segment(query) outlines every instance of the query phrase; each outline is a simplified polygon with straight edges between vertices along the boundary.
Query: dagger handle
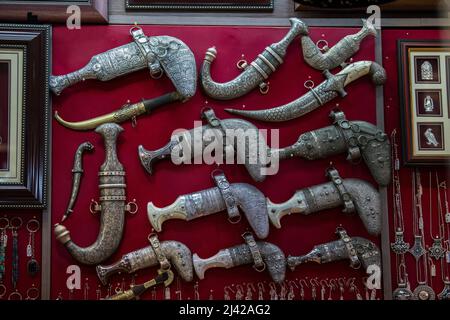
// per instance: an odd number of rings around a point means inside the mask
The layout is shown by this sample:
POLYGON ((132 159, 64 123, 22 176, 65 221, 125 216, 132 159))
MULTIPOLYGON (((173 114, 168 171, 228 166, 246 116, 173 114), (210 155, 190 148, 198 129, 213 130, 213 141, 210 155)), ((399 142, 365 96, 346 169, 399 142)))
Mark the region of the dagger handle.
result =
POLYGON ((304 212, 307 208, 307 206, 303 192, 304 191, 297 191, 290 199, 285 202, 278 204, 274 203, 267 199, 267 209, 271 223, 277 228, 281 228, 281 224, 280 222, 281 218, 292 213, 300 213, 304 212))
POLYGON ((232 268, 234 265, 229 249, 223 249, 213 256, 205 259, 201 259, 197 254, 193 254, 193 261, 194 269, 197 275, 200 279, 204 279, 204 274, 208 269, 215 268, 232 268))
POLYGON ((179 196, 171 205, 161 208, 156 207, 152 202, 148 202, 147 209, 148 218, 152 226, 157 232, 161 232, 164 221, 174 219, 187 220, 188 216, 185 203, 186 203, 186 196, 179 196))

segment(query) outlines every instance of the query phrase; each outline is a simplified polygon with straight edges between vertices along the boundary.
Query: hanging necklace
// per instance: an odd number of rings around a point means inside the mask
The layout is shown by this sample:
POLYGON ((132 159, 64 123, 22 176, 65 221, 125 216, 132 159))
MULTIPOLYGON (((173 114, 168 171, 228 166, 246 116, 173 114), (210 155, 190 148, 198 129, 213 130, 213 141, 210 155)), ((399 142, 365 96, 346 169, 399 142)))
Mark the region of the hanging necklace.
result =
POLYGON ((420 258, 427 253, 423 245, 423 225, 422 206, 421 202, 422 192, 420 180, 420 174, 415 170, 412 174, 412 186, 413 208, 413 223, 414 243, 413 247, 409 251, 415 258, 417 263, 420 258))
POLYGON ((445 180, 441 185, 444 191, 445 209, 445 219, 444 234, 446 230, 447 236, 447 240, 444 241, 446 246, 446 261, 448 265, 450 262, 450 214, 449 205, 447 197, 447 188, 445 180))
POLYGON ((5 273, 5 260, 6 256, 7 236, 7 230, 9 226, 9 221, 6 217, 2 217, 1 219, 0 217, 0 284, 1 282, 2 284, 5 273))
POLYGON ((21 227, 23 222, 21 218, 19 217, 13 217, 10 221, 10 227, 12 230, 12 251, 13 249, 12 258, 12 280, 13 288, 16 289, 18 281, 19 281, 19 275, 20 271, 19 267, 18 236, 18 231, 20 227, 21 227))
POLYGON ((432 212, 431 189, 431 171, 430 173, 430 219, 429 217, 430 223, 430 236, 433 240, 433 244, 428 250, 430 256, 436 260, 439 260, 445 257, 446 251, 443 246, 444 234, 441 225, 442 210, 442 206, 440 194, 440 187, 439 178, 436 172, 436 180, 438 193, 437 198, 438 196, 438 202, 439 234, 433 239, 433 230, 432 223, 433 225, 432 212))
POLYGON ((392 251, 398 255, 402 255, 406 253, 409 249, 410 245, 404 241, 404 224, 402 203, 400 181, 399 171, 400 169, 400 164, 398 156, 398 146, 396 140, 396 131, 395 128, 391 134, 392 148, 392 159, 394 159, 394 165, 392 169, 393 195, 394 226, 395 230, 395 239, 394 243, 391 243, 391 247, 392 251))
POLYGON ((413 254, 416 258, 416 277, 418 285, 413 293, 416 300, 435 300, 435 291, 427 284, 428 278, 428 262, 427 253, 424 247, 424 230, 423 221, 422 198, 423 191, 421 181, 420 172, 415 168, 414 177, 415 177, 413 187, 416 192, 414 200, 415 207, 414 214, 414 224, 415 244, 413 248, 416 248, 413 254), (419 265, 422 259, 422 267, 419 265), (419 255, 419 251, 422 251, 419 255))
POLYGON ((29 259, 27 263, 27 271, 29 275, 33 277, 34 276, 39 272, 40 268, 39 264, 35 257, 35 236, 36 232, 40 230, 40 225, 39 221, 33 218, 33 219, 29 220, 26 226, 27 230, 29 233, 29 242, 26 249, 26 254, 29 259))
MULTIPOLYGON (((448 265, 442 256, 441 261, 441 277, 444 284, 444 288, 438 295, 438 300, 450 300, 450 278, 449 274, 448 265)), ((448 214, 448 206, 447 197, 446 182, 439 183, 438 177, 436 172, 436 178, 438 186, 438 193, 439 205, 442 209, 440 193, 441 188, 444 190, 445 194, 444 194, 446 214, 448 214)), ((445 239, 445 233, 446 229, 445 225, 446 223, 444 215, 443 210, 440 210, 440 220, 439 218, 440 226, 440 234, 442 237, 442 239, 445 239)))

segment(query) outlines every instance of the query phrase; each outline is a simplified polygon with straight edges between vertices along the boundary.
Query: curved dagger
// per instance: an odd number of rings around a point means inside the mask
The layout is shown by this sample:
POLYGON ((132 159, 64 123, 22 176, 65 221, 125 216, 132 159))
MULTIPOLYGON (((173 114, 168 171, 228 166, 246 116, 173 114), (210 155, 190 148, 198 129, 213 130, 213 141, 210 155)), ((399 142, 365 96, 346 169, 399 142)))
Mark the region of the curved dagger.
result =
POLYGON ((311 89, 308 93, 289 103, 281 106, 269 109, 248 111, 250 110, 228 109, 224 110, 230 113, 257 120, 271 122, 278 122, 291 120, 302 116, 314 110, 339 96, 344 97, 347 95, 344 89, 349 84, 366 75, 370 75, 373 83, 376 85, 383 85, 386 80, 386 73, 385 69, 375 62, 367 61, 360 61, 351 64, 334 76, 327 70, 323 72, 327 79, 317 87, 311 89))

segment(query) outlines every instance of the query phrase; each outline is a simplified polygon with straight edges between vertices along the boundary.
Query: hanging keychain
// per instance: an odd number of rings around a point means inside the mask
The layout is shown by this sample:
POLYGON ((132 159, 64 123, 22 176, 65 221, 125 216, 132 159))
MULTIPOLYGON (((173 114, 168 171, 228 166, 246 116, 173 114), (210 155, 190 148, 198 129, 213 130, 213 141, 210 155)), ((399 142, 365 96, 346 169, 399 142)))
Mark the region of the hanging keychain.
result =
POLYGON ((199 285, 197 281, 194 286, 194 300, 200 300, 199 287, 199 285))
POLYGON ((295 292, 294 285, 298 290, 298 287, 296 283, 296 282, 291 280, 290 282, 289 280, 289 291, 287 297, 288 300, 294 300, 295 298, 295 292))
POLYGON ((224 300, 228 300, 227 301, 231 300, 231 297, 229 292, 230 290, 233 294, 234 292, 234 290, 229 286, 225 286, 224 289, 224 300))
POLYGON ((262 301, 263 300, 264 300, 265 287, 263 282, 259 282, 257 285, 258 289, 258 300, 262 301))
POLYGON ((272 283, 269 283, 270 290, 269 294, 270 296, 270 300, 278 300, 278 295, 276 289, 275 283, 274 282, 270 282, 272 283))
POLYGON ((0 217, 0 283, 4 281, 3 280, 5 273, 6 268, 5 267, 6 250, 7 244, 7 229, 9 226, 9 221, 6 217, 2 217, 1 219, 0 217))
POLYGON ((254 283, 248 283, 247 286, 247 292, 245 298, 245 300, 253 300, 253 292, 256 292, 256 290, 253 284, 254 283))
POLYGON ((339 286, 340 295, 340 299, 341 301, 344 300, 345 286, 346 279, 344 276, 343 278, 339 278, 337 281, 339 286))
POLYGON ((325 300, 326 290, 326 288, 328 285, 326 280, 322 279, 321 281, 320 279, 320 283, 321 291, 320 289, 321 299, 322 301, 325 300))
POLYGON ((300 294, 301 300, 304 300, 305 298, 305 290, 303 285, 302 282, 306 285, 305 286, 309 288, 308 284, 306 279, 301 279, 298 281, 300 286, 300 294))
POLYGON ((238 284, 237 286, 236 284, 236 289, 235 300, 242 300, 244 296, 244 290, 242 286, 243 285, 238 284))
POLYGON ((286 300, 287 291, 286 284, 283 282, 280 286, 281 287, 280 289, 279 300, 286 300))
POLYGON ((39 289, 33 284, 31 285, 33 286, 26 290, 26 296, 25 300, 37 300, 39 297, 39 289))
POLYGON ((29 220, 27 223, 26 227, 29 233, 29 241, 27 246, 26 251, 27 256, 29 259, 27 263, 27 271, 30 276, 33 277, 39 272, 40 268, 38 261, 35 258, 35 236, 36 232, 40 229, 40 225, 39 221, 33 218, 33 219, 29 220))
POLYGON ((19 280, 20 271, 19 264, 18 232, 19 228, 22 226, 23 222, 21 218, 19 217, 13 217, 10 221, 10 227, 12 230, 12 251, 13 249, 12 258, 12 280, 13 288, 15 289, 19 280))

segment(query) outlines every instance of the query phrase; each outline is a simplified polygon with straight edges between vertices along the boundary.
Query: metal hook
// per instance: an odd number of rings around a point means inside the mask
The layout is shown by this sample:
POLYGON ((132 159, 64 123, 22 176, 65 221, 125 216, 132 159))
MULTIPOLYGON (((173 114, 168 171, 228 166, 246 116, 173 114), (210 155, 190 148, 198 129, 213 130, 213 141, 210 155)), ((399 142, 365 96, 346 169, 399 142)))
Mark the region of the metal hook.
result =
POLYGON ((289 286, 294 286, 298 289, 299 288, 296 282, 292 280, 291 279, 288 283, 289 286))
POLYGON ((247 290, 249 290, 250 287, 252 291, 255 292, 256 292, 256 290, 253 283, 247 283, 246 288, 247 286, 247 290))
POLYGON ((309 287, 309 286, 306 280, 304 279, 300 279, 299 281, 299 285, 303 288, 302 282, 304 282, 305 285, 308 289, 309 287))
POLYGON ((263 292, 265 292, 265 287, 263 282, 258 282, 257 285, 258 289, 262 291, 263 292))
POLYGON ((309 281, 312 287, 316 287, 320 286, 318 279, 318 277, 316 277, 309 280, 309 281), (312 283, 314 280, 315 284, 312 283))

